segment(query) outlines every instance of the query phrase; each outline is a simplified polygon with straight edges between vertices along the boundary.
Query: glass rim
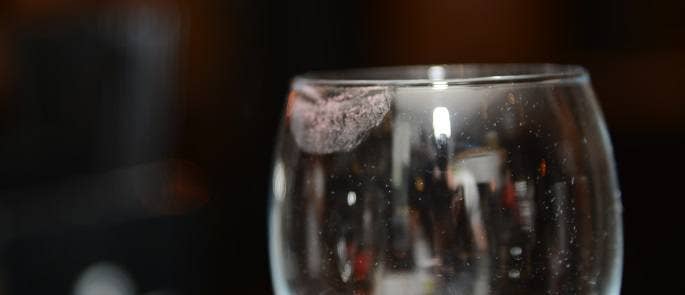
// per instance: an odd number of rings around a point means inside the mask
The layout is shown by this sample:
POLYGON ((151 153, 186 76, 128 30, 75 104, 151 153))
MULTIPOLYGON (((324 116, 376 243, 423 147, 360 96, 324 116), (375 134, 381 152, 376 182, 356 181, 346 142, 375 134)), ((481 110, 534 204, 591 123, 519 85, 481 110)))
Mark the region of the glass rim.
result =
POLYGON ((313 71, 298 75, 293 80, 293 85, 300 84, 339 86, 430 86, 438 83, 446 86, 455 85, 485 85, 511 83, 530 83, 557 82, 566 80, 589 79, 589 74, 584 67, 576 65, 545 63, 472 63, 468 64, 451 64, 419 65, 376 67, 313 71))

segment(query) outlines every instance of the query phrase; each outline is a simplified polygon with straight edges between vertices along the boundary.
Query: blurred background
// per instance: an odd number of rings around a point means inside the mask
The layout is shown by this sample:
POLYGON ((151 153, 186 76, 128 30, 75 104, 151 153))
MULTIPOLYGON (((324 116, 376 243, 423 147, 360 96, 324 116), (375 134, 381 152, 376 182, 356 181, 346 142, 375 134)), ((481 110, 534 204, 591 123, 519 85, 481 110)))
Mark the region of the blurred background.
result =
POLYGON ((682 261, 683 193, 679 186, 685 161, 685 2, 673 0, 654 1, 620 0, 541 0, 313 1, 219 0, 169 1, 0 0, 0 294, 93 294, 115 290, 120 294, 271 294, 266 236, 266 204, 274 137, 291 76, 308 70, 412 64, 494 62, 547 62, 581 64, 588 69, 606 117, 614 145, 624 202, 625 250, 623 294, 682 294, 685 290, 678 267, 682 261))

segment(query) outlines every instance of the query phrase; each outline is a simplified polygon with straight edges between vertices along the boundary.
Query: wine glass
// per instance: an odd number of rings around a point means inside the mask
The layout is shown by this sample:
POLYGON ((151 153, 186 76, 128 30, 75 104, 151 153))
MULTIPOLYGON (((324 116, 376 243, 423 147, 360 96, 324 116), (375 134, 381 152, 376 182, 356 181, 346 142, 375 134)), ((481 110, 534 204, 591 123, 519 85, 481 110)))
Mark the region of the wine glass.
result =
POLYGON ((622 263, 622 231, 620 198, 609 137, 586 72, 582 67, 550 64, 475 64, 397 67, 309 73, 293 79, 274 158, 269 228, 270 256, 273 282, 276 294, 619 294, 622 263))

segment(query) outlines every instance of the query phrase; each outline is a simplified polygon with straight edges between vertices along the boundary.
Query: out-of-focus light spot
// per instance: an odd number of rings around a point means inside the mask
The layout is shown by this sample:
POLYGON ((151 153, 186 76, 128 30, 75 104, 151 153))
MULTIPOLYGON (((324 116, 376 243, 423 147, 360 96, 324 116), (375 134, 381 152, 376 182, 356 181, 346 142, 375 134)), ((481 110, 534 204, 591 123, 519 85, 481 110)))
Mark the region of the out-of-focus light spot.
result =
POLYGON ((135 287, 133 281, 126 272, 120 267, 114 264, 106 262, 99 262, 88 267, 79 277, 74 287, 73 295, 131 295, 135 294, 135 287))
POLYGON ((522 254, 522 249, 520 247, 516 246, 515 246, 511 248, 510 249, 510 254, 513 256, 518 256, 522 254))
POLYGON ((539 169, 538 169, 541 176, 546 176, 547 172, 547 165, 545 160, 543 159, 542 159, 539 165, 539 169))
POLYGON ((341 279, 344 281, 342 282, 346 282, 348 281, 350 277, 352 272, 352 268, 351 263, 348 262, 344 264, 343 269, 341 273, 341 279))
POLYGON ((444 135, 445 137, 449 138, 451 135, 451 128, 450 115, 448 110, 444 107, 436 107, 433 111, 433 123, 434 135, 436 139, 444 135))
POLYGON ((349 191, 347 195, 347 203, 349 206, 353 206, 356 202, 357 200, 357 196, 355 192, 353 191, 349 191))
POLYGON ((425 187, 424 181, 422 177, 416 177, 414 183, 414 184, 416 191, 421 192, 423 192, 425 187))
POLYGON ((272 182, 274 196, 277 201, 281 201, 284 199, 286 190, 285 177, 285 169, 284 165, 281 160, 277 160, 275 165, 273 179, 273 184, 272 182))
POLYGON ((508 275, 510 278, 514 279, 518 279, 520 276, 520 271, 516 269, 511 269, 513 270, 509 270, 508 275))

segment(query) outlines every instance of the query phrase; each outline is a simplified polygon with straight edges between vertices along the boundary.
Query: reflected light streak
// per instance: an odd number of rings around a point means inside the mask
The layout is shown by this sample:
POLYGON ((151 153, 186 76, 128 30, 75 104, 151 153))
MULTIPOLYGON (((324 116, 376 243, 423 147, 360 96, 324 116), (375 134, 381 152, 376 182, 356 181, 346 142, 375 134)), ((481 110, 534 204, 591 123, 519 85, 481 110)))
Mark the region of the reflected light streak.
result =
POLYGON ((443 135, 448 138, 451 136, 451 128, 450 115, 448 110, 444 107, 436 107, 433 111, 433 123, 434 135, 437 140, 443 135))
POLYGON ((468 215, 470 225, 473 232, 473 238, 478 250, 484 251, 488 248, 486 237, 487 236, 480 206, 480 195, 475 177, 471 172, 464 170, 459 170, 454 176, 456 181, 463 189, 465 207, 468 215))
POLYGON ((281 202, 284 198, 286 189, 285 178, 285 168, 283 163, 281 160, 277 160, 275 165, 273 179, 273 192, 276 200, 281 202))

